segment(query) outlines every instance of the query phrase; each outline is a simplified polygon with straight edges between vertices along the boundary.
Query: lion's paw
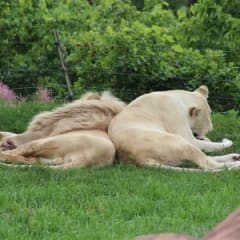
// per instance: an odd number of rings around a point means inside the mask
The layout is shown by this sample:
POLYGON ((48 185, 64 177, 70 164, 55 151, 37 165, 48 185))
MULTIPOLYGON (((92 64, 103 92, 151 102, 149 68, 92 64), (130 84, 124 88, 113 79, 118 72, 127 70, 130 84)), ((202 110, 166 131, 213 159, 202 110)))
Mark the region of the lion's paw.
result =
POLYGON ((4 140, 6 141, 3 141, 0 147, 2 151, 11 150, 15 148, 16 148, 16 147, 12 141, 8 139, 4 140))
POLYGON ((223 139, 222 141, 224 148, 227 148, 232 146, 233 142, 231 140, 227 139, 223 139))
POLYGON ((229 170, 236 169, 240 169, 240 162, 238 161, 236 162, 232 162, 232 165, 227 167, 229 170))
POLYGON ((240 161, 240 154, 234 154, 236 155, 232 156, 233 161, 240 161))

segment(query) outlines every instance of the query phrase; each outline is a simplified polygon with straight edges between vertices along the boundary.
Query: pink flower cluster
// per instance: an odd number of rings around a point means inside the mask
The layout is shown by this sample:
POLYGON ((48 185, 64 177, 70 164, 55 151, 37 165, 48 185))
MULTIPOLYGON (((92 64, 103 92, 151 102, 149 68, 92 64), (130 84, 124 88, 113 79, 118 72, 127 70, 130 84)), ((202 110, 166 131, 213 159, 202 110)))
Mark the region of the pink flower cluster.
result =
MULTIPOLYGON (((14 91, 10 89, 7 85, 1 82, 0 83, 0 101, 5 101, 10 103, 14 103, 18 101, 19 102, 26 102, 24 101, 28 98, 27 97, 25 98, 20 96, 20 97, 17 96, 14 91)), ((36 92, 35 94, 35 98, 37 101, 44 102, 48 102, 52 100, 52 98, 50 92, 47 88, 43 88, 39 87, 36 92)))
POLYGON ((48 89, 47 88, 43 88, 39 87, 37 90, 36 95, 38 101, 43 102, 47 102, 51 101, 51 95, 48 89))
POLYGON ((1 82, 0 83, 0 100, 3 100, 9 102, 16 102, 17 100, 17 96, 13 90, 12 90, 6 85, 1 82))

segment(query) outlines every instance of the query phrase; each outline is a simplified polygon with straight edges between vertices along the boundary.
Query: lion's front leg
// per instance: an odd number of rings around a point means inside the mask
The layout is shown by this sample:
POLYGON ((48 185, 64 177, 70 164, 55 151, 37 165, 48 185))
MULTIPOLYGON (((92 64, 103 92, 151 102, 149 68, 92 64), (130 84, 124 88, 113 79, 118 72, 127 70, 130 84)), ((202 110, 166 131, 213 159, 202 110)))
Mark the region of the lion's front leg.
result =
POLYGON ((223 150, 226 148, 231 147, 233 143, 232 142, 231 140, 227 139, 223 139, 222 142, 214 142, 203 140, 195 139, 194 141, 194 145, 195 145, 200 149, 206 152, 211 152, 223 150))
POLYGON ((26 133, 10 135, 4 138, 0 143, 0 150, 4 151, 9 150, 11 150, 16 148, 19 146, 37 139, 40 139, 44 137, 45 136, 44 133, 40 132, 24 132, 26 133))

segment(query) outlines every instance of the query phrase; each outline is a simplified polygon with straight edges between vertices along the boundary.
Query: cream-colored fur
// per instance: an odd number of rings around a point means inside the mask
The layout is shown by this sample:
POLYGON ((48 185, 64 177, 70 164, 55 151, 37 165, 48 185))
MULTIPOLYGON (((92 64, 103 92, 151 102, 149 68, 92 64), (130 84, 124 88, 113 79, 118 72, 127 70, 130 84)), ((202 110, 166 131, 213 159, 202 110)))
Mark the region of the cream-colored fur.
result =
POLYGON ((10 163, 16 163, 33 164, 38 163, 51 165, 54 168, 60 168, 83 167, 90 166, 97 167, 109 165, 113 162, 115 154, 115 148, 108 136, 106 132, 111 119, 122 110, 126 106, 123 102, 108 93, 104 92, 101 96, 95 93, 89 93, 85 95, 80 99, 49 112, 44 112, 36 115, 30 123, 26 132, 22 134, 17 134, 6 132, 0 132, 0 142, 2 150, 0 153, 0 161, 4 161, 10 163))
POLYGON ((121 160, 128 161, 141 165, 156 166, 164 168, 170 168, 178 170, 183 169, 175 166, 181 165, 186 160, 193 162, 201 168, 207 170, 221 170, 226 168, 239 168, 240 166, 239 154, 230 154, 223 156, 217 156, 213 157, 205 155, 202 150, 209 152, 225 149, 233 144, 230 140, 225 139, 221 142, 212 142, 205 139, 205 135, 212 129, 211 114, 211 110, 207 102, 208 90, 206 86, 202 86, 193 92, 178 90, 159 92, 153 92, 139 97, 128 105, 123 111, 113 118, 109 126, 108 133, 114 144, 121 160), (193 134, 197 135, 199 139, 195 138, 193 134))

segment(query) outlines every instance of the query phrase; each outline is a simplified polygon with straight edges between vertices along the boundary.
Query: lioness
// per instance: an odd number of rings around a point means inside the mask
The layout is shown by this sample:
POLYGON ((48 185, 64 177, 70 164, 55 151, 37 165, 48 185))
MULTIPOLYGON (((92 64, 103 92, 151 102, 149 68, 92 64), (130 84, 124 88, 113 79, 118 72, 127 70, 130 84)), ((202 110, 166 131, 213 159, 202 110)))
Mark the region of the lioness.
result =
POLYGON ((230 168, 238 168, 240 165, 239 154, 230 154, 222 156, 206 156, 201 150, 208 152, 221 150, 231 146, 232 141, 225 139, 221 142, 212 142, 205 139, 205 134, 213 128, 211 120, 211 110, 207 102, 208 90, 207 86, 201 86, 193 92, 179 90, 175 90, 159 92, 154 92, 140 96, 132 102, 110 122, 108 133, 116 148, 119 156, 124 161, 129 161, 141 165, 156 166, 180 170, 181 168, 172 166, 177 166, 182 164, 186 160, 190 161, 197 165, 201 168, 207 170, 230 168))
POLYGON ((80 99, 49 112, 44 112, 37 115, 30 123, 26 132, 21 134, 17 134, 6 132, 0 132, 0 144, 1 148, 0 157, 0 161, 11 163, 19 163, 30 164, 41 163, 50 165, 54 168, 67 168, 92 166, 97 167, 109 165, 113 162, 115 154, 115 148, 107 134, 107 129, 111 119, 123 109, 125 105, 122 101, 105 92, 101 95, 94 93, 89 93, 80 99))

